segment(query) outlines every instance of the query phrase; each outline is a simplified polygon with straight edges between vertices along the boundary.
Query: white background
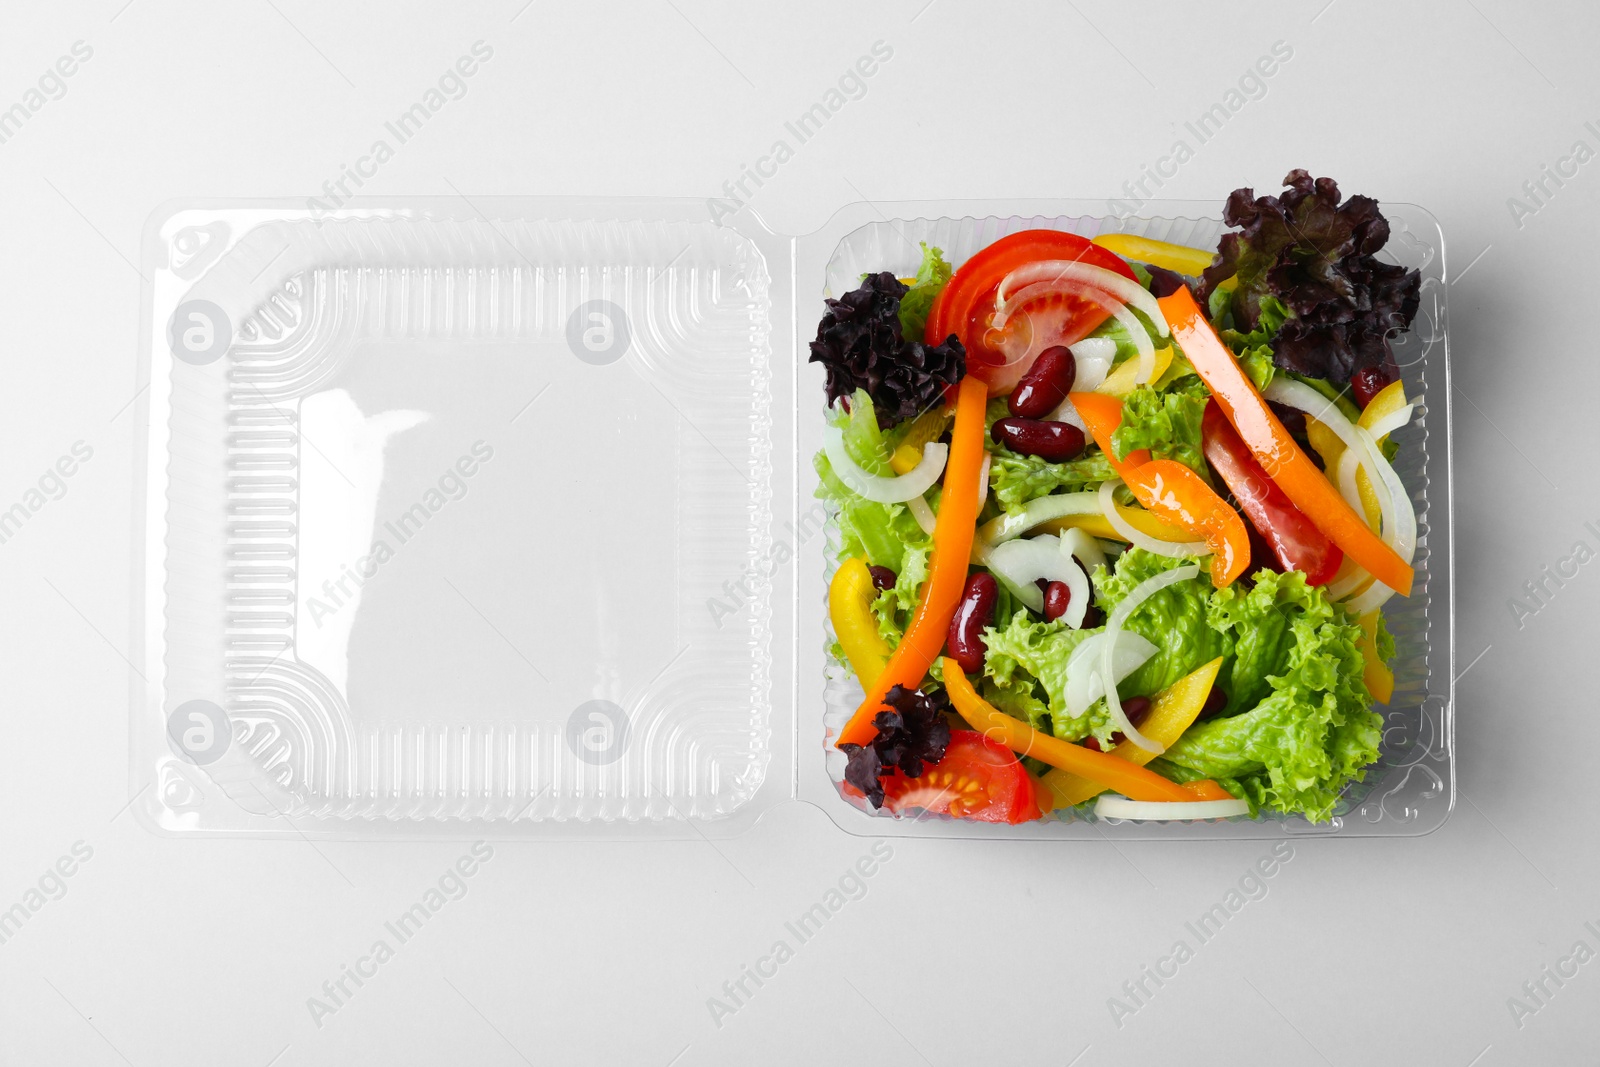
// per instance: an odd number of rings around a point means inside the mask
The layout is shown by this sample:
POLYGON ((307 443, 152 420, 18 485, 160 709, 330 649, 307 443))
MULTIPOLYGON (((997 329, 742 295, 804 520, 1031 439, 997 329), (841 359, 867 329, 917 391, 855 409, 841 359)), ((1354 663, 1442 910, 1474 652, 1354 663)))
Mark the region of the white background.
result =
POLYGON ((0 909, 11 904, 80 839, 94 855, 0 952, 0 1063, 152 1065, 930 1063, 1427 1063, 1453 1066, 1590 1062, 1600 1039, 1600 962, 1587 965, 1519 1028, 1506 1001, 1598 925, 1595 646, 1600 564, 1587 565, 1520 627, 1507 601, 1598 523, 1593 313, 1600 163, 1591 163, 1519 226, 1506 201, 1600 122, 1593 48, 1600 18, 1588 5, 1348 0, 1245 4, 983 3, 948 0, 777 7, 706 0, 570 5, 551 0, 393 5, 108 1, 8 6, 0 21, 0 108, 14 102, 79 39, 94 56, 0 151, 0 359, 0 507, 10 506, 79 439, 95 456, 0 552, 0 909), (305 1004, 464 851, 465 845, 158 840, 128 816, 127 651, 132 420, 140 298, 138 235, 152 209, 171 198, 311 195, 481 38, 495 57, 364 190, 376 194, 714 195, 879 39, 895 51, 868 86, 762 188, 754 205, 777 231, 806 233, 848 201, 950 197, 1113 196, 1280 39, 1294 55, 1161 194, 1219 200, 1241 183, 1268 192, 1295 165, 1338 178, 1345 191, 1426 205, 1442 220, 1449 247, 1455 425, 1460 799, 1449 823, 1425 839, 1303 841, 1267 889, 1119 1027, 1107 1004, 1266 854, 1267 844, 904 842, 854 901, 734 1015, 715 1025, 706 1004, 867 850, 811 808, 789 804, 729 843, 501 844, 469 889, 319 1028, 305 1004))

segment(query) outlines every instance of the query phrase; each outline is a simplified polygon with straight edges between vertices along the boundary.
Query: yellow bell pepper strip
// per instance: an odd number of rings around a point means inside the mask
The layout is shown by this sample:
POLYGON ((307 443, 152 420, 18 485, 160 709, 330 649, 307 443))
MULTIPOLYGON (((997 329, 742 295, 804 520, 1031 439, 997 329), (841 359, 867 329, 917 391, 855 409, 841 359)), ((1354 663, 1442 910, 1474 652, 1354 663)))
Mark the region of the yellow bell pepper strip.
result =
POLYGON ((1213 263, 1215 253, 1131 234, 1116 233, 1100 235, 1092 239, 1094 243, 1130 261, 1156 266, 1192 277, 1198 276, 1213 263))
MULTIPOLYGON (((1103 514, 1097 492, 1080 492, 1051 495, 1035 499, 1021 512, 1003 513, 979 528, 972 550, 972 563, 986 566, 990 553, 996 545, 1034 531, 1056 534, 1075 526, 1096 537, 1111 540, 1126 540, 1103 514)), ((1145 510, 1119 506, 1118 511, 1122 518, 1141 532, 1158 540, 1181 541, 1188 539, 1186 532, 1163 524, 1145 510)))
POLYGON ((1415 571, 1368 527, 1282 426, 1203 314, 1186 287, 1158 300, 1174 337, 1258 461, 1289 498, 1329 539, 1379 580, 1403 596, 1410 593, 1415 571))
MULTIPOLYGON (((1106 517, 1097 510, 1093 515, 1070 516, 1049 520, 1035 528, 1042 533, 1059 534, 1067 529, 1076 527, 1099 539, 1126 542, 1124 535, 1114 527, 1106 517)), ((1144 509, 1118 506, 1120 516, 1141 533, 1159 540, 1180 542, 1187 539, 1186 532, 1162 523, 1144 509)))
MULTIPOLYGON (((1140 725, 1140 732, 1165 748, 1172 746, 1198 717, 1205 705, 1223 661, 1221 656, 1175 682, 1154 697, 1147 716, 1140 725)), ((1043 779, 1059 806, 1071 806, 1082 803, 1105 791, 1106 786, 1091 779, 1062 770, 1052 770, 1043 779)), ((1154 758, 1155 754, 1125 740, 1110 750, 1107 755, 1142 766, 1154 758)))
POLYGON ((1364 681, 1370 693, 1378 703, 1388 704, 1393 696, 1395 681, 1393 672, 1380 657, 1377 650, 1377 630, 1380 609, 1374 609, 1359 617, 1358 622, 1362 636, 1357 643, 1364 660, 1364 681))
POLYGON ((937 406, 918 416, 911 425, 890 459, 890 464, 896 475, 903 475, 914 469, 922 462, 924 446, 939 439, 949 422, 949 416, 942 406, 937 406))
MULTIPOLYGON (((1120 398, 1125 396, 1137 387, 1138 359, 1129 358, 1112 370, 1100 385, 1096 387, 1095 392, 1120 398)), ((1168 346, 1156 350, 1153 371, 1149 380, 1152 383, 1159 381, 1170 367, 1173 360, 1173 349, 1168 346)))
POLYGON ((980 696, 954 660, 944 657, 942 665, 946 689, 956 710, 975 730, 1020 754, 1036 758, 1050 765, 1094 780, 1135 800, 1162 801, 1189 801, 1195 797, 1179 785, 1136 764, 1047 735, 995 708, 980 696))
POLYGON ((1124 481, 1137 500, 1156 518, 1205 541, 1211 551, 1210 574, 1213 584, 1219 589, 1228 586, 1246 570, 1251 557, 1249 536, 1240 515, 1190 468, 1174 460, 1156 459, 1145 463, 1125 473, 1124 481))
POLYGON ((1112 436, 1119 427, 1122 417, 1122 402, 1120 398, 1095 392, 1074 392, 1069 394, 1069 398, 1097 444, 1105 455, 1108 463, 1126 480, 1126 471, 1151 459, 1149 449, 1139 449, 1129 453, 1124 459, 1119 460, 1112 446, 1112 436))
POLYGON ((875 717, 884 707, 883 698, 894 685, 917 688, 944 646, 950 624, 965 585, 980 501, 979 480, 984 452, 987 384, 974 375, 967 375, 957 387, 955 421, 947 459, 928 572, 916 612, 901 641, 874 684, 863 683, 868 695, 837 738, 839 744, 866 744, 876 735, 875 717))
POLYGON ((879 631, 878 622, 870 607, 878 595, 866 560, 853 556, 842 563, 832 579, 829 589, 829 611, 834 632, 853 671, 864 687, 871 687, 882 673, 891 655, 891 650, 879 631))

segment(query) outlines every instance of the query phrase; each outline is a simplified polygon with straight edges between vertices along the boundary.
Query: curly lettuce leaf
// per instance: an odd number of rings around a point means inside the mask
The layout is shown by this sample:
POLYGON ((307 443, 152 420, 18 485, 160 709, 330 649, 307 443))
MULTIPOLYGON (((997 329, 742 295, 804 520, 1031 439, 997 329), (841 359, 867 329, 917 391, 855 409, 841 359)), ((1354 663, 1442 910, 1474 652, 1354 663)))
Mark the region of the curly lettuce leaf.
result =
POLYGON ((879 632, 891 649, 897 648, 905 629, 916 609, 922 584, 926 581, 932 540, 925 537, 920 541, 904 542, 901 565, 896 572, 896 584, 880 593, 869 606, 878 621, 879 632))
POLYGON ((1172 459, 1187 466, 1209 481, 1210 471, 1203 454, 1201 427, 1207 401, 1203 395, 1198 396, 1185 391, 1159 392, 1151 386, 1139 386, 1124 397, 1121 424, 1112 436, 1112 444, 1119 460, 1139 449, 1149 449, 1153 458, 1172 459))
MULTIPOLYGON (((1144 601, 1123 627, 1151 641, 1159 651, 1117 687, 1123 697, 1152 695, 1210 660, 1233 653, 1233 635, 1213 628, 1208 621, 1209 603, 1214 590, 1204 568, 1196 577, 1167 586, 1144 601)), ((1109 572, 1103 566, 1093 575, 1097 605, 1109 614, 1142 581, 1194 561, 1159 556, 1135 547, 1123 553, 1109 572)))
POLYGON ((1067 662, 1076 646, 1101 629, 1069 629, 1063 621, 1043 622, 1024 612, 1014 616, 1004 628, 988 628, 984 634, 987 648, 985 672, 997 688, 1008 695, 1006 699, 1024 703, 1033 696, 1035 680, 1045 690, 1051 728, 1056 736, 1070 741, 1093 735, 1105 745, 1114 731, 1102 701, 1079 716, 1071 716, 1066 705, 1067 662))
POLYGON ((1321 589, 1305 585, 1303 574, 1261 571, 1251 591, 1219 590, 1213 601, 1212 623, 1234 635, 1237 653, 1230 679, 1235 688, 1223 716, 1193 726, 1163 754, 1163 762, 1198 776, 1235 779, 1243 796, 1255 805, 1320 821, 1330 817, 1343 786, 1364 776, 1364 769, 1377 759, 1382 726, 1363 681, 1363 660, 1357 644, 1361 632, 1343 609, 1329 603, 1321 589), (1260 691, 1264 682, 1265 696, 1256 702, 1241 693, 1260 691), (1246 705, 1250 710, 1229 716, 1227 711, 1246 705))
POLYGON ((1033 499, 1061 490, 1077 492, 1097 489, 1100 484, 1115 477, 1115 473, 1104 454, 1096 450, 1064 463, 1050 463, 1036 457, 1018 455, 1006 449, 991 453, 990 485, 996 499, 1007 512, 1018 511, 1033 499))
POLYGON ((934 299, 950 280, 953 272, 951 265, 944 259, 941 249, 921 243, 923 258, 911 287, 900 300, 899 315, 903 337, 918 340, 922 339, 934 299))

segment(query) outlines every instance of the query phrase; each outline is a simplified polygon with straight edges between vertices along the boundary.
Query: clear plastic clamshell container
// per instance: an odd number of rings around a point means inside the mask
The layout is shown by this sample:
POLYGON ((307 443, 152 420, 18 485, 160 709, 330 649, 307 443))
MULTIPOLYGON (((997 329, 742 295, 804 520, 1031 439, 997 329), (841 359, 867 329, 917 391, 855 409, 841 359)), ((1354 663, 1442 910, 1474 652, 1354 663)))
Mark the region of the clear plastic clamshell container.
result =
POLYGON ((913 272, 924 240, 959 262, 998 236, 1028 227, 1131 232, 1211 248, 1221 231, 1216 203, 1158 202, 1122 220, 1088 201, 852 204, 807 237, 775 236, 747 213, 718 224, 701 201, 459 198, 355 201, 332 213, 293 201, 178 204, 159 211, 146 229, 142 358, 151 383, 140 404, 130 796, 143 822, 162 833, 383 837, 714 836, 742 832, 774 804, 801 799, 853 834, 1034 838, 1420 834, 1440 825, 1453 804, 1449 394, 1442 234, 1429 214, 1408 205, 1383 204, 1395 232, 1385 254, 1423 272, 1422 311, 1397 348, 1410 394, 1425 394, 1397 460, 1419 516, 1416 593, 1387 609, 1400 657, 1381 763, 1350 791, 1334 822, 1313 827, 1296 818, 1140 826, 1070 815, 1016 828, 874 814, 840 792, 843 762, 830 740, 862 697, 858 685, 827 658, 826 582, 833 568, 826 508, 812 496, 824 414, 821 370, 805 362, 824 297, 853 288, 863 271, 913 272))

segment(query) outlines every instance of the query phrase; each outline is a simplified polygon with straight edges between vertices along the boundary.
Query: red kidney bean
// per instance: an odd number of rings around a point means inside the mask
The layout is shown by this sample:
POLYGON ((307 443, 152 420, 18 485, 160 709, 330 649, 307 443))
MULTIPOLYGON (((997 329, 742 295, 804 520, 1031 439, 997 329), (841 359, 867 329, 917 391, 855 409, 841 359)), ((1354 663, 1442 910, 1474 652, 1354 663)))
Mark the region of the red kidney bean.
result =
POLYGON ((1388 369, 1380 365, 1373 365, 1359 369, 1351 378, 1352 389, 1357 403, 1363 409, 1369 404, 1375 395, 1395 380, 1388 369))
POLYGON ((1020 380, 1007 401, 1011 415, 1038 420, 1056 410, 1072 390, 1076 374, 1075 358, 1069 349, 1063 346, 1054 346, 1043 351, 1020 380))
POLYGON ((999 592, 998 582, 987 572, 972 574, 968 580, 951 622, 947 637, 946 648, 947 655, 958 663, 965 673, 976 673, 982 670, 986 651, 982 630, 993 623, 999 592))
POLYGON ((1226 707, 1228 700, 1228 694, 1218 686, 1213 685, 1198 717, 1203 718, 1208 718, 1220 713, 1226 707))
MULTIPOLYGON (((1149 698, 1140 696, 1121 701, 1124 715, 1135 728, 1139 727, 1151 710, 1152 702, 1149 698)), ((1081 742, 1084 747, 1097 751, 1103 751, 1098 741, 1091 737, 1081 742)), ((1119 731, 1112 734, 1109 741, 1112 748, 1126 740, 1124 734, 1119 731)))
POLYGON ((1082 431, 1076 427, 1065 423, 1007 416, 995 422, 990 433, 996 442, 1017 453, 1035 456, 1050 462, 1063 462, 1079 455, 1085 447, 1085 439, 1082 431))
POLYGON ((895 586, 898 577, 893 571, 886 567, 871 565, 869 571, 874 587, 881 592, 889 590, 895 586))
POLYGON ((1047 621, 1054 621, 1062 617, 1067 611, 1070 604, 1071 590, 1067 583, 1060 581, 1050 581, 1047 586, 1044 595, 1044 616, 1047 621))

